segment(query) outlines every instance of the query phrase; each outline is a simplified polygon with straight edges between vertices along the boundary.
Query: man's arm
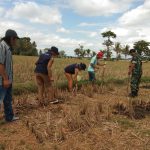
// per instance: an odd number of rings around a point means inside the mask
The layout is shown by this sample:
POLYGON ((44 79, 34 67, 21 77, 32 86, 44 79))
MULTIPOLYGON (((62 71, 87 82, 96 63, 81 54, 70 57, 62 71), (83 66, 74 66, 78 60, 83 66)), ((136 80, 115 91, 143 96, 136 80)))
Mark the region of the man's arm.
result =
POLYGON ((4 66, 6 59, 6 51, 0 44, 0 75, 2 78, 2 84, 4 88, 8 88, 10 85, 11 84, 8 78, 8 76, 6 72, 5 65, 4 66))
POLYGON ((8 78, 8 76, 5 70, 5 66, 2 64, 0 64, 0 76, 2 76, 3 82, 4 83, 2 83, 4 88, 8 88, 10 85, 11 84, 8 78))
POLYGON ((75 69, 75 74, 73 78, 73 79, 75 83, 76 85, 77 83, 77 77, 79 70, 77 69, 75 69))
POLYGON ((5 66, 2 64, 0 64, 0 74, 4 80, 8 80, 8 78, 7 74, 5 70, 5 66))
POLYGON ((54 60, 52 57, 48 63, 47 67, 49 79, 52 80, 52 72, 51 68, 53 64, 54 60))
POLYGON ((92 68, 97 69, 99 69, 98 65, 95 65, 92 63, 90 64, 92 68))
POLYGON ((133 64, 132 62, 129 66, 128 76, 129 74, 130 76, 135 66, 134 62, 133 64))
POLYGON ((98 61, 96 66, 95 64, 95 69, 99 69, 100 66, 103 66, 105 69, 106 63, 107 62, 103 63, 99 63, 98 61))

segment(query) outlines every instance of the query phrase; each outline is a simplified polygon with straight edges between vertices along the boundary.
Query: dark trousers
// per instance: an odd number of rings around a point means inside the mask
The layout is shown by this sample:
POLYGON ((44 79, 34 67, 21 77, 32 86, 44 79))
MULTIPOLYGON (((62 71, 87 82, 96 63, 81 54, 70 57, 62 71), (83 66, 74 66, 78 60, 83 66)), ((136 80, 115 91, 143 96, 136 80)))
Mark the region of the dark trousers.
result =
POLYGON ((95 76, 95 72, 89 72, 91 71, 88 72, 89 76, 89 81, 95 81, 96 80, 95 76))
POLYGON ((4 108, 5 120, 7 121, 11 121, 14 115, 12 107, 12 86, 11 86, 8 88, 3 88, 0 84, 0 102, 4 101, 3 102, 4 104, 4 108))
POLYGON ((131 88, 131 92, 136 93, 137 94, 139 90, 139 86, 141 79, 141 75, 132 75, 131 80, 131 86, 130 84, 131 88))

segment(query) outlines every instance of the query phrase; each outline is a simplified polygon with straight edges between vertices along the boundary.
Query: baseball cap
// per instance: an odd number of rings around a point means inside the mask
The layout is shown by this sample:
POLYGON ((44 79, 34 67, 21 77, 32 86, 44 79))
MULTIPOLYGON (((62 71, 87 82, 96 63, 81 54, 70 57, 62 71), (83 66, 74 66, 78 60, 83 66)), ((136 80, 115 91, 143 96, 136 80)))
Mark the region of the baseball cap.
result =
POLYGON ((54 46, 52 46, 50 50, 51 51, 58 55, 59 55, 58 48, 54 46))
POLYGON ((85 70, 86 69, 86 65, 84 63, 80 63, 79 66, 81 70, 85 70))
POLYGON ((97 53, 97 57, 100 58, 104 57, 103 56, 103 51, 102 53, 101 51, 97 53))
POLYGON ((14 37, 18 39, 19 39, 18 35, 17 35, 16 31, 12 30, 13 29, 8 29, 5 34, 5 37, 14 37))

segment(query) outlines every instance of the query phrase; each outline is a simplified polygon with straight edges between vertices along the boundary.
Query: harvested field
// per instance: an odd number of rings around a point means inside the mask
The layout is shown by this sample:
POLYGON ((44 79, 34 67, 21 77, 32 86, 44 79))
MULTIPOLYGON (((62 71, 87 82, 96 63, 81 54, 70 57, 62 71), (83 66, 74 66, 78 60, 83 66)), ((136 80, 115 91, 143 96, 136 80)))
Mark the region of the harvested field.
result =
POLYGON ((63 71, 64 67, 68 64, 82 61, 88 64, 90 60, 86 59, 56 59, 55 63, 53 67, 55 80, 54 85, 56 92, 55 97, 63 100, 63 102, 59 104, 50 104, 48 101, 45 106, 38 106, 37 91, 34 81, 34 64, 37 58, 35 57, 22 57, 14 56, 14 110, 21 118, 18 122, 6 123, 2 120, 3 115, 3 111, 1 108, 0 117, 0 150, 6 149, 17 150, 27 149, 46 150, 121 150, 119 149, 128 150, 150 150, 150 124, 149 126, 150 118, 150 73, 149 69, 150 63, 143 63, 143 72, 144 70, 142 81, 140 88, 139 96, 135 98, 129 98, 127 88, 127 77, 128 61, 120 61, 108 62, 105 72, 104 82, 102 82, 101 77, 102 69, 97 72, 97 81, 94 85, 87 82, 87 72, 81 73, 82 80, 80 82, 80 90, 78 90, 76 94, 68 93, 66 89, 66 80, 63 71))

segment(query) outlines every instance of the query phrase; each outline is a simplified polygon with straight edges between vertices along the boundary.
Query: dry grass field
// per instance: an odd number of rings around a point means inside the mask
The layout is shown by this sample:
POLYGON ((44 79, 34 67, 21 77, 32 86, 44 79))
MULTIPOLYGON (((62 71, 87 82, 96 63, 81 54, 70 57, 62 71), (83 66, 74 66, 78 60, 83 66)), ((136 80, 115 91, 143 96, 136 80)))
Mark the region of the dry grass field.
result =
POLYGON ((75 93, 68 93, 66 87, 66 80, 64 74, 64 67, 69 64, 79 62, 84 62, 88 65, 91 60, 85 59, 72 59, 68 58, 64 59, 56 59, 53 68, 53 74, 55 82, 53 84, 56 98, 62 99, 64 103, 56 104, 48 104, 45 106, 39 106, 37 100, 37 89, 34 80, 34 69, 37 58, 33 57, 14 56, 14 104, 13 104, 15 112, 19 115, 20 119, 19 121, 11 123, 6 123, 2 120, 3 116, 3 109, 0 113, 0 150, 77 150, 150 150, 150 62, 143 63, 143 75, 140 87, 139 96, 135 98, 129 98, 127 88, 128 85, 127 78, 128 67, 129 61, 115 61, 107 62, 107 65, 103 83, 101 77, 102 73, 102 69, 98 70, 96 74, 97 80, 96 84, 92 84, 87 81, 88 77, 87 72, 81 72, 82 79, 79 84, 81 88, 75 93))

